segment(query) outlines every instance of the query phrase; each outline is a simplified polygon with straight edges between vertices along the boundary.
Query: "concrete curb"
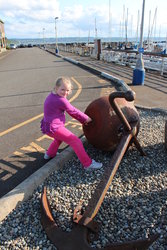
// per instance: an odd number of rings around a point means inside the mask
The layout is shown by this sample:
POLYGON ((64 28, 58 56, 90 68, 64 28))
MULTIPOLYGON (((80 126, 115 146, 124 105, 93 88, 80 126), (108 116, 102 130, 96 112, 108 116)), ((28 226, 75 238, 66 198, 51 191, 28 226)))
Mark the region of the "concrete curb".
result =
POLYGON ((112 81, 119 86, 121 86, 122 87, 124 91, 128 91, 132 89, 124 82, 124 81, 109 74, 105 72, 101 72, 101 76, 105 78, 110 80, 111 81, 112 81))
POLYGON ((79 62, 73 59, 66 57, 60 57, 63 58, 65 60, 70 62, 76 65, 80 64, 79 63, 79 62))
MULTIPOLYGON (((46 178, 53 172, 58 170, 64 166, 64 164, 74 156, 74 152, 72 148, 68 147, 59 154, 56 157, 49 161, 42 167, 20 184, 8 193, 1 198, 0 199, 0 221, 4 220, 6 216, 22 202, 28 200, 32 195, 34 191, 39 185, 43 183, 46 178)), ((87 141, 84 135, 81 139, 83 144, 86 146, 87 145, 87 141)))
POLYGON ((137 104, 135 104, 135 107, 139 109, 144 110, 158 112, 165 114, 167 114, 167 110, 165 109, 153 107, 148 107, 137 104))

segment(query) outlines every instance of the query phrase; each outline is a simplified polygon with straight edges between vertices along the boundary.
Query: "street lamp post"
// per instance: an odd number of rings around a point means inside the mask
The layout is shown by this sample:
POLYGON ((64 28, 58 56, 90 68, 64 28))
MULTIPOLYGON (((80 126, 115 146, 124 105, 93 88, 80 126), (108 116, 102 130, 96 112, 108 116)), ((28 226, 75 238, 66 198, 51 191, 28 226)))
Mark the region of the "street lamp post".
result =
POLYGON ((44 37, 45 28, 43 28, 43 46, 45 50, 45 35, 44 37))
POLYGON ((55 54, 59 53, 58 52, 58 48, 57 37, 57 21, 58 17, 55 17, 55 37, 56 41, 55 46, 55 54))
POLYGON ((140 35, 140 39, 139 50, 138 48, 139 53, 138 58, 136 63, 136 67, 133 71, 133 85, 144 85, 145 72, 144 65, 143 57, 142 55, 144 51, 143 44, 143 34, 144 18, 144 12, 145 4, 145 0, 143 0, 142 12, 141 25, 140 35))

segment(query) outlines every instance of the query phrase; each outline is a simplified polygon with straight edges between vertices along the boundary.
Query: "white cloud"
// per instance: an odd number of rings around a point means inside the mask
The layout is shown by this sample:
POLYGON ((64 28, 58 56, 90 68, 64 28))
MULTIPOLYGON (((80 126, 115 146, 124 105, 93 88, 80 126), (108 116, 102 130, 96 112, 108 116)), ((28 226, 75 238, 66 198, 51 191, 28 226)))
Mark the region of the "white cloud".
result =
POLYGON ((80 19, 84 15, 84 11, 82 6, 80 5, 74 5, 76 6, 66 7, 65 7, 61 15, 61 17, 65 20, 71 21, 74 22, 80 19))
POLYGON ((50 10, 54 8, 54 9, 58 7, 58 1, 54 0, 25 0, 17 1, 9 0, 3 1, 5 0, 0 0, 1 11, 2 10, 31 10, 33 9, 38 10, 47 9, 45 10, 50 10))
MULTIPOLYGON (((0 4, 1 8, 0 17, 5 23, 6 36, 11 37, 32 37, 41 32, 44 27, 48 38, 50 36, 54 37, 54 29, 55 21, 54 19, 57 15, 59 18, 57 22, 58 32, 59 36, 77 36, 86 36, 90 32, 93 37, 95 33, 95 17, 98 34, 100 36, 109 36, 109 1, 94 0, 90 1, 72 0, 67 1, 65 0, 24 0, 20 1, 6 0, 0 0, 0 4)), ((129 25, 128 29, 130 35, 130 29, 132 29, 134 35, 136 31, 137 19, 137 13, 139 8, 141 15, 142 0, 137 1, 127 0, 119 0, 115 1, 111 1, 111 26, 112 36, 120 36, 120 22, 123 22, 122 18, 123 16, 123 4, 126 12, 128 7, 129 16, 129 25), (133 15, 133 24, 131 24, 131 18, 133 15)), ((167 4, 166 0, 147 0, 145 5, 145 34, 147 34, 149 18, 149 8, 152 8, 152 19, 156 7, 158 4, 157 17, 157 31, 161 24, 161 33, 165 36, 167 31, 166 28, 167 24, 165 11, 166 11, 167 4)))

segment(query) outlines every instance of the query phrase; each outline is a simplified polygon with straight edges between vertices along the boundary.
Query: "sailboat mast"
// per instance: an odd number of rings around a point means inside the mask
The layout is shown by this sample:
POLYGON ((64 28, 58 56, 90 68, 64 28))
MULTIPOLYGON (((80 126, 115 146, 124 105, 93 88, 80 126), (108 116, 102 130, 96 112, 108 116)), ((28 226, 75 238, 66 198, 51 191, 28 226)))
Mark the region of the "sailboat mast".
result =
POLYGON ((95 37, 97 40, 97 32, 96 21, 96 17, 95 19, 95 37))
POLYGON ((154 29, 154 37, 155 37, 156 23, 156 17, 157 9, 156 7, 153 20, 153 24, 152 24, 150 36, 152 37, 153 33, 153 27, 154 29), (154 22, 155 24, 155 29, 154 26, 154 22))
POLYGON ((89 46, 90 38, 90 29, 89 27, 88 38, 88 44, 89 46))
POLYGON ((111 43, 111 10, 110 7, 111 9, 110 0, 109 1, 109 40, 111 43))
POLYGON ((139 23, 140 13, 138 9, 138 12, 137 23, 136 36, 136 45, 138 42, 138 37, 139 23))
POLYGON ((149 12, 149 21, 148 34, 148 39, 147 37, 148 45, 148 50, 150 50, 150 31, 151 17, 151 9, 149 12))
POLYGON ((128 34, 127 36, 128 30, 127 31, 128 27, 127 29, 128 26, 128 7, 127 10, 127 16, 125 22, 125 32, 126 30, 125 39, 126 37, 125 41, 127 45, 128 39, 127 40, 128 34))
POLYGON ((122 43, 124 40, 124 29, 125 25, 124 27, 125 23, 125 5, 123 5, 123 12, 122 25, 122 43))

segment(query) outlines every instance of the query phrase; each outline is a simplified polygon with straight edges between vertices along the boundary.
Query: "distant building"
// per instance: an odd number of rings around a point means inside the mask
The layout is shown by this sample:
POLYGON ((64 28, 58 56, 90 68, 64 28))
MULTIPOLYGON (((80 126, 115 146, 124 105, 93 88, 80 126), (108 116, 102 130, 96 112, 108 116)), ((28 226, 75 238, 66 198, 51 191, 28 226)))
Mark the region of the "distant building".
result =
POLYGON ((6 45, 5 36, 4 23, 0 18, 0 53, 6 50, 6 45))

